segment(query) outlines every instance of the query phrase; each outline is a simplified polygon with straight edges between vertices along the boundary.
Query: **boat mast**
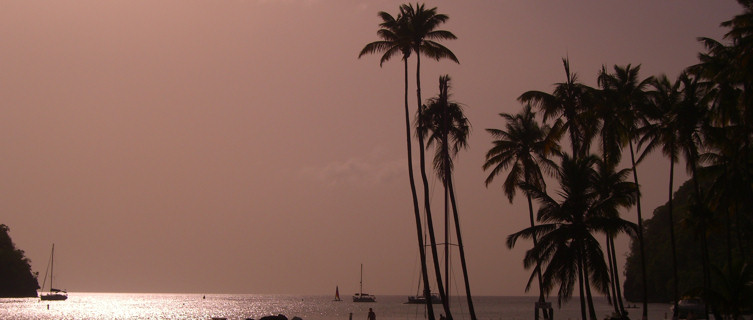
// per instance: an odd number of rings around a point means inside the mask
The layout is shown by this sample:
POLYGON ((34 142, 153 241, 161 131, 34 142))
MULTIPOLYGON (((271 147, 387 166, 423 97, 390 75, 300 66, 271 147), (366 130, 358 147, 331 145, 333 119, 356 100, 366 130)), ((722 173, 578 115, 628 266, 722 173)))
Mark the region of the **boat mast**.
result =
POLYGON ((363 295, 362 290, 362 278, 363 268, 363 264, 361 264, 360 279, 360 284, 359 297, 363 295))
POLYGON ((54 265, 54 244, 53 242, 52 247, 50 262, 50 291, 52 292, 54 288, 53 283, 54 265))

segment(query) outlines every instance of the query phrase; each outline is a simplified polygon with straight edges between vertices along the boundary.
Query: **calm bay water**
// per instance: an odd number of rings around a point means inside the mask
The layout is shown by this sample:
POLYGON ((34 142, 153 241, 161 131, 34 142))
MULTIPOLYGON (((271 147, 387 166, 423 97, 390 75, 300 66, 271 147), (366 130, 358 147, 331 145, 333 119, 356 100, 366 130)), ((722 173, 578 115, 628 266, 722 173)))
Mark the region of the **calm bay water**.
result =
MULTIPOLYGON (((214 317, 224 317, 230 320, 251 318, 258 319, 264 315, 283 314, 290 318, 297 316, 305 320, 316 320, 333 319, 348 320, 351 312, 354 320, 365 320, 369 308, 373 308, 379 320, 394 320, 425 319, 424 306, 404 304, 408 296, 378 296, 376 303, 352 303, 347 295, 342 302, 333 302, 331 296, 261 295, 219 295, 183 294, 132 294, 110 293, 70 293, 68 301, 41 301, 37 299, 0 299, 0 319, 193 319, 210 319, 214 317)), ((474 305, 478 319, 532 320, 535 297, 474 297, 474 305)), ((559 310, 555 305, 555 320, 580 319, 578 299, 574 299, 559 310)), ((669 308, 668 304, 649 304, 649 320, 664 320, 669 308)), ((453 313, 455 319, 470 319, 464 298, 454 298, 453 313)), ((597 298, 596 304, 598 317, 603 320, 612 310, 605 299, 597 298)), ((629 309, 631 319, 640 319, 641 309, 629 309)), ((435 307, 437 318, 441 312, 441 304, 435 307)))

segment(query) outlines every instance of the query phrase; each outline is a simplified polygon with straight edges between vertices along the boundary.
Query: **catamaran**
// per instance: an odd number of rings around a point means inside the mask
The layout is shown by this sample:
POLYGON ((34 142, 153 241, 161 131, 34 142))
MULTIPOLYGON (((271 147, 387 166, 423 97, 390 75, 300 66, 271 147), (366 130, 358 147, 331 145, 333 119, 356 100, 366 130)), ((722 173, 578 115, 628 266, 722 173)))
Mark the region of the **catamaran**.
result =
MULTIPOLYGON (((53 286, 54 257, 54 245, 53 243, 50 259, 49 268, 50 288, 49 292, 40 296, 40 299, 48 301, 57 300, 59 301, 68 299, 67 293, 65 290, 55 289, 53 286)), ((44 289, 47 277, 47 273, 46 272, 42 287, 42 291, 44 289)))

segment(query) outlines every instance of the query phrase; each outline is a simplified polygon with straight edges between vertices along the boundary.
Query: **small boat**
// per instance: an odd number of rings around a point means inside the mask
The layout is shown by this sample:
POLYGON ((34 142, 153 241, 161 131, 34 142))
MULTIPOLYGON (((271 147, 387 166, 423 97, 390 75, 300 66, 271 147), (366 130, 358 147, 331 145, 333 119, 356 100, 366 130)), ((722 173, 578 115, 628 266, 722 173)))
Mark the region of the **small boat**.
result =
POLYGON ((333 301, 341 301, 341 299, 339 295, 339 288, 340 287, 336 286, 336 290, 335 297, 333 301))
MULTIPOLYGON (((66 300, 68 296, 66 290, 55 289, 53 286, 54 257, 54 245, 53 243, 50 259, 49 268, 50 288, 49 292, 40 296, 40 299, 44 301, 59 301, 66 300)), ((42 291, 44 288, 47 276, 46 272, 45 277, 43 282, 42 291)))
MULTIPOLYGON (((677 314, 679 319, 687 319, 691 318, 696 319, 709 319, 705 314, 706 311, 704 302, 699 298, 682 298, 678 303, 677 308, 678 306, 677 314)), ((674 310, 674 305, 670 309, 674 310)))
POLYGON ((353 302, 376 302, 376 298, 374 295, 370 295, 366 293, 363 293, 363 282, 362 278, 363 270, 363 266, 361 263, 361 274, 360 285, 360 289, 359 293, 354 294, 353 297, 353 302))
MULTIPOLYGON (((408 302, 405 303, 407 304, 426 304, 426 297, 422 295, 417 295, 415 296, 409 296, 408 298, 408 302)), ((433 292, 430 296, 430 300, 431 304, 441 304, 441 299, 439 295, 433 292)))

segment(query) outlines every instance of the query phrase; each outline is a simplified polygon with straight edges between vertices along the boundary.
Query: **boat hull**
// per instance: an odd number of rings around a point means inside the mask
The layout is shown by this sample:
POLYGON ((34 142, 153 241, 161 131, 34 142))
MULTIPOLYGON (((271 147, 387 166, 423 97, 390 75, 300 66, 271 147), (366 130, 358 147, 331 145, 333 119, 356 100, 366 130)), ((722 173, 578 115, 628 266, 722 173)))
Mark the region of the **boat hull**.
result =
POLYGON ((376 302, 376 300, 375 296, 362 293, 363 294, 357 294, 353 296, 353 302, 376 302))
POLYGON ((40 299, 44 301, 62 301, 67 299, 68 298, 67 295, 56 293, 54 294, 47 294, 40 296, 40 299))
MULTIPOLYGON (((407 301, 406 304, 426 304, 426 298, 423 296, 409 296, 407 301)), ((441 299, 438 295, 434 294, 432 294, 430 300, 432 305, 433 304, 441 304, 441 299)))

